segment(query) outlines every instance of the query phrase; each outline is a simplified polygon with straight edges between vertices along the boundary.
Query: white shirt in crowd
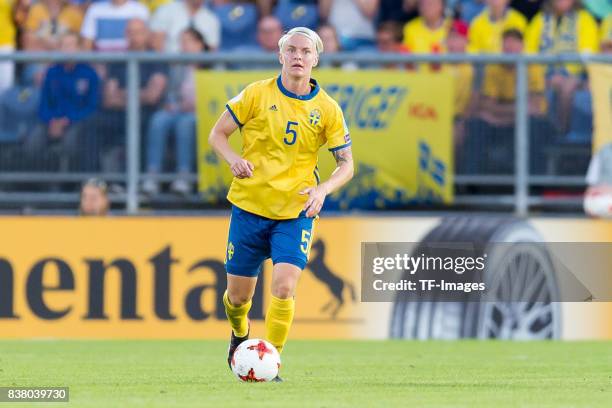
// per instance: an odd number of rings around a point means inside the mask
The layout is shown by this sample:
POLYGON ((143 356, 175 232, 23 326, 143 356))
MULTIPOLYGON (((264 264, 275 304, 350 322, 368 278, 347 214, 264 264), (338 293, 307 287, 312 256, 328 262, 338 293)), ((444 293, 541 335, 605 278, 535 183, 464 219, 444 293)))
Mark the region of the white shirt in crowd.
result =
POLYGON ((109 1, 101 2, 97 2, 90 5, 85 15, 81 30, 82 37, 94 41, 94 49, 102 51, 121 51, 127 49, 126 28, 128 20, 136 18, 148 21, 149 17, 149 13, 148 8, 135 0, 130 0, 120 5, 116 5, 109 1))
POLYGON ((373 20, 364 15, 354 0, 334 0, 331 6, 329 18, 329 23, 333 26, 340 37, 374 40, 376 34, 373 20))
POLYGON ((180 52, 180 36, 183 31, 189 27, 192 26, 203 35, 207 45, 214 49, 218 48, 220 41, 220 22, 214 13, 205 7, 200 7, 194 16, 190 16, 188 9, 184 2, 180 1, 176 1, 164 5, 157 9, 150 22, 150 29, 154 32, 162 32, 166 34, 165 43, 165 51, 170 52, 180 52))

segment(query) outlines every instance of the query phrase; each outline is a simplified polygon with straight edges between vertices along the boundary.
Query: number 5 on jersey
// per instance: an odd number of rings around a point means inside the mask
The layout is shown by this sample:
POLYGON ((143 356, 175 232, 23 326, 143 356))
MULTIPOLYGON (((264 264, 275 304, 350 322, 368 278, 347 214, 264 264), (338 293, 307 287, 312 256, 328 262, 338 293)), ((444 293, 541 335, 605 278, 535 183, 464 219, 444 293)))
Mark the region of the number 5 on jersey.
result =
POLYGON ((303 253, 308 256, 310 248, 311 240, 311 233, 309 230, 303 229, 302 232, 302 236, 301 243, 302 241, 300 248, 303 253))
POLYGON ((288 120, 285 135, 291 135, 291 139, 289 141, 287 136, 284 137, 284 142, 288 145, 293 145, 295 142, 297 138, 297 132, 296 130, 291 128, 293 126, 297 126, 299 122, 289 121, 288 120))

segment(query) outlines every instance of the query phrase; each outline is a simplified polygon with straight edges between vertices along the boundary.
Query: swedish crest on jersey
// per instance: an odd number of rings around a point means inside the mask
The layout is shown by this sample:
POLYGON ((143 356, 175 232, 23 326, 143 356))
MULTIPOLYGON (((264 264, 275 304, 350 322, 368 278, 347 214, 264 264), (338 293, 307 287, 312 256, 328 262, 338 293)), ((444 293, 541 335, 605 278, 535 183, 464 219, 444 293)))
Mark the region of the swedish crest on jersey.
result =
POLYGON ((318 109, 316 108, 312 110, 309 115, 309 120, 311 125, 315 126, 319 124, 321 120, 321 111, 318 109))

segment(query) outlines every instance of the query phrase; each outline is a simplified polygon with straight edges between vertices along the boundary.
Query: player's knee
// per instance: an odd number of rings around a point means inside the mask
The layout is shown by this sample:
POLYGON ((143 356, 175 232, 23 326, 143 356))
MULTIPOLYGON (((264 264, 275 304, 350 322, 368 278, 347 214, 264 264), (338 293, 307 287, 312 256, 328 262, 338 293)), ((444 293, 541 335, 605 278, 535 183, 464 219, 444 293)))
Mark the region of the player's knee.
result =
POLYGON ((238 307, 243 305, 249 302, 250 301, 250 297, 249 295, 245 293, 235 292, 228 291, 228 298, 231 304, 234 306, 238 307))
POLYGON ((294 295, 294 286, 288 282, 280 282, 273 285, 272 290, 272 294, 276 297, 282 299, 288 299, 294 295))

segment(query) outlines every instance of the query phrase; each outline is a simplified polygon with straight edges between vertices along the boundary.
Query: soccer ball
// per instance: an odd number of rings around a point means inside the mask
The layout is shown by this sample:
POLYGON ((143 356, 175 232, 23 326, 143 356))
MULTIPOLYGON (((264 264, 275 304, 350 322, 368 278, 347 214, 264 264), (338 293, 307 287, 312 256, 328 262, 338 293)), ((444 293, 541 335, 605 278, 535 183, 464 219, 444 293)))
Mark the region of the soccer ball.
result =
POLYGON ((276 348, 266 341, 259 339, 251 339, 243 342, 237 347, 231 360, 231 367, 233 372, 240 381, 247 382, 265 382, 273 380, 278 374, 281 363, 279 354, 276 348))
POLYGON ((586 194, 584 200, 584 209, 587 215, 598 218, 612 218, 612 188, 607 188, 599 187, 589 189, 586 194))

